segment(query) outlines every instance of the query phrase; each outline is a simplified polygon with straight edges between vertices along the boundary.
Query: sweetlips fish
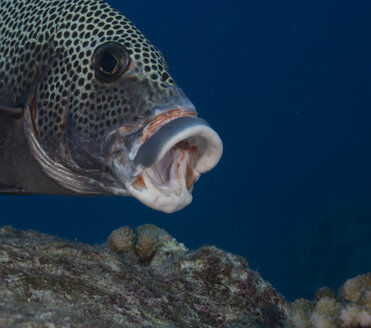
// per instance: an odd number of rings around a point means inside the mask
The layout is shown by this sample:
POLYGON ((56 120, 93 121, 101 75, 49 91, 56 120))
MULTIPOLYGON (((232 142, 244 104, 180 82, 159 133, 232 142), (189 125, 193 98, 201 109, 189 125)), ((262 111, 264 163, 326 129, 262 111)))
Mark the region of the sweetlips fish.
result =
POLYGON ((0 192, 8 194, 99 195, 131 195, 152 208, 170 213, 181 209, 192 201, 191 193, 193 185, 200 175, 212 169, 218 162, 222 154, 222 143, 217 133, 202 119, 198 117, 195 107, 171 78, 167 61, 160 51, 148 41, 128 19, 103 1, 97 0, 0 0, 0 192))

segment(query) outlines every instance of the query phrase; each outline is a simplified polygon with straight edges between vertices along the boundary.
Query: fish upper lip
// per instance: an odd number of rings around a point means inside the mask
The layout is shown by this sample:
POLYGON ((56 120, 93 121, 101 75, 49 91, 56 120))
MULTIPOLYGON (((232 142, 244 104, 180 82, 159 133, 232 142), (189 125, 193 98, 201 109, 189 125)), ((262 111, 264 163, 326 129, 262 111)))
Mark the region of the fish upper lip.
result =
POLYGON ((174 109, 158 114, 153 117, 148 124, 144 127, 143 132, 141 138, 141 142, 143 143, 145 142, 153 135, 163 126, 173 120, 182 117, 191 116, 198 117, 197 112, 184 109, 174 109))

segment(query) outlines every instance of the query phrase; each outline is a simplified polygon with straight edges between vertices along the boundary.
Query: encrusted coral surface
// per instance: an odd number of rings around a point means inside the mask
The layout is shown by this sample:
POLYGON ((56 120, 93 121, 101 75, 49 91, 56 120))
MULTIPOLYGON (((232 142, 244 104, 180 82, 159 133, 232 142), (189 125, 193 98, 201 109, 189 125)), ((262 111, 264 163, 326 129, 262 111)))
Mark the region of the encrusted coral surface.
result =
POLYGON ((125 226, 115 230, 112 232, 107 241, 110 248, 115 252, 121 254, 135 262, 151 264, 153 266, 156 261, 160 261, 164 256, 163 252, 172 253, 187 251, 187 249, 183 244, 178 242, 164 230, 152 224, 145 224, 147 225, 138 226, 133 230, 129 227, 125 226))
POLYGON ((371 328, 371 272, 348 280, 344 284, 339 290, 339 294, 337 297, 334 292, 327 288, 320 289, 317 293, 316 299, 312 302, 302 299, 298 299, 292 304, 290 314, 290 322, 293 328, 365 328, 371 328))
POLYGON ((203 247, 196 251, 190 251, 162 230, 149 224, 135 229, 123 228, 111 234, 107 245, 93 246, 75 243, 33 231, 19 231, 7 226, 0 229, 0 327, 42 328, 123 327, 197 327, 201 328, 221 327, 225 328, 260 327, 288 327, 286 302, 258 273, 249 269, 246 260, 211 246, 203 247))

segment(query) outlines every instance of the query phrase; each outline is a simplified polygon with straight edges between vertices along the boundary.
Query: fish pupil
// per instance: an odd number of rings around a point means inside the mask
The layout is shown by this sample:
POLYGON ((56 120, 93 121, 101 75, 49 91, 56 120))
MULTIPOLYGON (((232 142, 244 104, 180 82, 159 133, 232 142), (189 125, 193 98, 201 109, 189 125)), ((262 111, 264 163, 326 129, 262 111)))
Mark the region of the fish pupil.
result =
POLYGON ((109 53, 104 53, 100 61, 100 69, 105 73, 110 73, 110 74, 114 73, 118 63, 117 59, 111 54, 109 53))
POLYGON ((129 53, 126 48, 119 43, 115 42, 107 42, 97 47, 92 58, 92 68, 95 70, 96 76, 101 81, 109 83, 114 81, 125 73, 130 64, 130 58, 129 53))

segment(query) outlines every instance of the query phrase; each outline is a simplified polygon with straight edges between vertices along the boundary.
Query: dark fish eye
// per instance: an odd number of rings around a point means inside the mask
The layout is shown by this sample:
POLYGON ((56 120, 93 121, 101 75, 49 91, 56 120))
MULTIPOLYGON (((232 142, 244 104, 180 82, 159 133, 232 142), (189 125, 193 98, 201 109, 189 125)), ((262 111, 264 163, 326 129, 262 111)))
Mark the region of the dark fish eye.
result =
POLYGON ((119 61, 114 55, 109 53, 105 53, 102 57, 99 64, 98 65, 99 70, 104 73, 113 75, 117 70, 119 65, 118 66, 119 61))
POLYGON ((129 66, 130 62, 130 57, 128 52, 126 48, 119 43, 115 42, 108 42, 99 46, 95 51, 92 58, 92 66, 95 71, 96 77, 101 80, 107 82, 113 82, 123 74, 124 74, 129 66))

